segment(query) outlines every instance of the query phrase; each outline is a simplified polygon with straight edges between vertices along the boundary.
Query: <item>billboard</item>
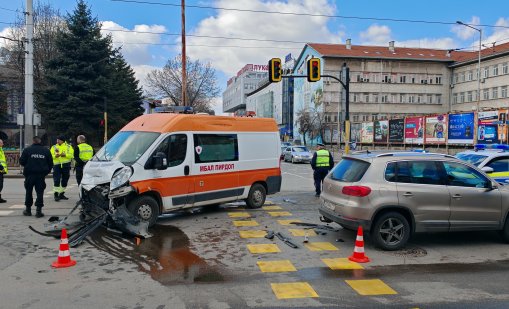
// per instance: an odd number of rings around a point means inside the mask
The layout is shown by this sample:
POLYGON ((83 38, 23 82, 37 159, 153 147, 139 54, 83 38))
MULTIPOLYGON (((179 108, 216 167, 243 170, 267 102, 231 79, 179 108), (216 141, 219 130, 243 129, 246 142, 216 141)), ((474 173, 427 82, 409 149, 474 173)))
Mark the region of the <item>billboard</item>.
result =
POLYGON ((389 124, 388 120, 382 120, 380 121, 375 121, 374 124, 374 142, 377 143, 387 143, 388 139, 389 124))
POLYGON ((448 125, 448 144, 473 144, 474 138, 474 113, 462 113, 460 114, 449 114, 448 125))
POLYGON ((405 120, 403 119, 395 119, 393 120, 389 120, 389 135, 388 139, 390 143, 403 143, 404 141, 404 132, 405 132, 404 128, 405 120))
POLYGON ((477 138, 477 142, 481 144, 487 144, 498 143, 498 130, 499 110, 489 111, 478 112, 478 121, 477 138))
POLYGON ((507 143, 507 116, 508 110, 499 110, 499 121, 498 138, 500 143, 507 143))
POLYGON ((361 136, 361 142, 364 143, 373 143, 373 122, 368 122, 366 123, 362 123, 361 136))
POLYGON ((352 123, 350 128, 351 134, 350 138, 352 142, 361 142, 361 135, 362 127, 362 123, 352 123))
POLYGON ((433 144, 445 144, 447 135, 447 114, 441 114, 439 115, 426 117, 425 134, 425 142, 433 144))
POLYGON ((424 117, 406 117, 405 120, 405 143, 410 144, 419 144, 423 143, 423 123, 424 117))

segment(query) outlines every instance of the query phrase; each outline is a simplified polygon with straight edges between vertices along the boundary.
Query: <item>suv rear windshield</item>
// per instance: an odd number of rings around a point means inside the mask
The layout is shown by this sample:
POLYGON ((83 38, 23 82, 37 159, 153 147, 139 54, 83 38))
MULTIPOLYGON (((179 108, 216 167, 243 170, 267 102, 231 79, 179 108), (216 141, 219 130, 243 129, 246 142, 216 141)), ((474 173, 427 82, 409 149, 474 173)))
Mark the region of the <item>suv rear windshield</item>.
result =
POLYGON ((364 161, 347 158, 340 161, 334 168, 331 173, 331 177, 332 179, 344 182, 358 182, 363 176, 369 167, 370 163, 364 161))

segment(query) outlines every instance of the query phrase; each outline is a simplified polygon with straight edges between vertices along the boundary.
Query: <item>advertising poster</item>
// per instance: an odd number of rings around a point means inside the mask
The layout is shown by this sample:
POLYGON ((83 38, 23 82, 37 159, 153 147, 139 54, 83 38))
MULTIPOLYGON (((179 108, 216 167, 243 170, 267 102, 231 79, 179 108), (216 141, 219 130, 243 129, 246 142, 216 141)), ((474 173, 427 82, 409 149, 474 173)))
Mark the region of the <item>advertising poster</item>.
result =
POLYGON ((447 132, 447 115, 441 114, 442 115, 430 116, 426 117, 425 136, 425 143, 436 144, 445 144, 446 140, 447 132))
POLYGON ((374 124, 374 142, 377 143, 387 143, 388 139, 389 124, 388 120, 382 120, 380 121, 375 121, 374 124))
POLYGON ((424 117, 406 117, 405 120, 405 143, 408 144, 422 144, 423 142, 423 133, 424 135, 423 128, 423 123, 424 117))
POLYGON ((473 144, 474 140, 474 113, 463 113, 461 114, 449 114, 448 125, 448 144, 473 144))
POLYGON ((367 123, 362 123, 361 136, 361 142, 364 143, 373 143, 373 122, 369 122, 367 123))
POLYGON ((362 123, 352 123, 350 127, 351 129, 351 141, 360 143, 361 141, 361 135, 362 127, 362 123))
POLYGON ((393 120, 389 120, 389 142, 392 143, 403 143, 404 141, 404 132, 405 132, 404 128, 405 120, 403 119, 395 119, 393 120))
POLYGON ((508 130, 507 121, 507 116, 508 110, 499 110, 499 121, 498 138, 500 143, 504 143, 506 144, 508 142, 507 137, 508 130))
POLYGON ((478 144, 487 144, 498 143, 498 130, 499 110, 489 111, 478 112, 478 120, 477 139, 478 144))

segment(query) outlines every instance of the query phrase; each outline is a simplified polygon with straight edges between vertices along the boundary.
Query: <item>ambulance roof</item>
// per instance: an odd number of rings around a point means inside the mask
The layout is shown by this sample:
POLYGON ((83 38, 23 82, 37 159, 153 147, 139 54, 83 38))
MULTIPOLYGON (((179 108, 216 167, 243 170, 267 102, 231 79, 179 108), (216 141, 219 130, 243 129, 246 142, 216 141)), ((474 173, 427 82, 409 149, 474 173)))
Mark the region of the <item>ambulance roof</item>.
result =
POLYGON ((167 132, 192 131, 216 131, 247 132, 278 132, 279 130, 274 119, 270 118, 235 117, 227 116, 217 116, 207 115, 185 114, 159 113, 155 114, 149 114, 140 116, 133 120, 121 129, 121 131, 135 131, 158 132, 164 133, 167 132))

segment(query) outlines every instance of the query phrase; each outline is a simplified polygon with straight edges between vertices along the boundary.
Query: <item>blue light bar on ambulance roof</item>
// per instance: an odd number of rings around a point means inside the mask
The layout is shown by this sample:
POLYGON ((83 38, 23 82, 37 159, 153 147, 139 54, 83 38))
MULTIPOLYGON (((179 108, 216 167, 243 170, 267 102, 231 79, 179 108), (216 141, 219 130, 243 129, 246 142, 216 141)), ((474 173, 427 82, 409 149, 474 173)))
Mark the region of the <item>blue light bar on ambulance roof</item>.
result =
POLYGON ((476 150, 495 149, 507 151, 509 151, 509 145, 499 144, 478 144, 474 146, 476 150))

